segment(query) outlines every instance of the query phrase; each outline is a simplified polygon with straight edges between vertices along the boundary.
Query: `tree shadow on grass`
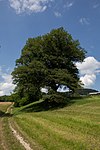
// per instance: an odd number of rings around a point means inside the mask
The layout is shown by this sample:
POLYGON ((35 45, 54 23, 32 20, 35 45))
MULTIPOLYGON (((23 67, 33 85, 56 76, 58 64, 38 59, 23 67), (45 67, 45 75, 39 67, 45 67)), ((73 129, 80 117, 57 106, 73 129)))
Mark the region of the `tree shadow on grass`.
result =
POLYGON ((79 97, 81 96, 77 97, 70 97, 66 99, 63 103, 58 103, 55 101, 49 102, 45 100, 34 102, 36 103, 30 104, 28 105, 23 107, 20 111, 21 112, 36 112, 47 111, 51 111, 66 107, 68 107, 74 104, 74 102, 75 104, 77 100, 78 101, 82 99, 84 99, 84 97, 79 97))
POLYGON ((53 102, 41 101, 43 102, 33 104, 29 106, 27 106, 20 111, 25 112, 36 112, 47 111, 51 110, 50 111, 58 109, 63 108, 67 106, 71 105, 75 102, 71 101, 67 101, 66 103, 58 103, 54 101, 53 102))
POLYGON ((7 113, 6 113, 0 110, 0 118, 7 117, 11 117, 12 115, 13 114, 7 113))

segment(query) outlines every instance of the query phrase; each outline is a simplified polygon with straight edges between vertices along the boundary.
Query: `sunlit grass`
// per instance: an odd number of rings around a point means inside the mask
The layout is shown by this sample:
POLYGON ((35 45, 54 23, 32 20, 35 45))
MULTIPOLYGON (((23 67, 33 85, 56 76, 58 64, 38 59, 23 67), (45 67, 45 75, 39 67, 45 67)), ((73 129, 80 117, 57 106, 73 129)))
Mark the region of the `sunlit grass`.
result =
POLYGON ((20 108, 20 111, 16 110, 15 114, 14 119, 17 123, 19 127, 23 132, 30 140, 30 141, 32 145, 32 140, 40 145, 40 149, 53 150, 100 150, 100 98, 98 95, 97 97, 93 97, 75 100, 69 105, 65 106, 65 107, 53 110, 34 112, 34 104, 30 104, 29 107, 27 105, 26 109, 20 108), (28 113, 27 111, 28 108, 28 113))

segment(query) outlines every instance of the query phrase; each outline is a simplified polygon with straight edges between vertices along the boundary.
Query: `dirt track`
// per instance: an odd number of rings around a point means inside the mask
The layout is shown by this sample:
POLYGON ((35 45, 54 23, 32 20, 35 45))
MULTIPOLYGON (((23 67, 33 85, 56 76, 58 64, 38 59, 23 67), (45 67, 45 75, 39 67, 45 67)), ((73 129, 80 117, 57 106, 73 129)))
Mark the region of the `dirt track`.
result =
MULTIPOLYGON (((8 150, 7 146, 6 142, 7 143, 5 140, 5 135, 3 129, 4 124, 3 120, 6 116, 7 114, 11 114, 12 112, 12 107, 13 103, 9 102, 0 102, 0 105, 9 105, 9 106, 6 110, 5 114, 2 115, 0 119, 0 150, 8 150)), ((19 134, 17 130, 13 128, 10 118, 9 117, 8 122, 9 130, 11 130, 13 134, 14 137, 12 138, 16 138, 19 142, 24 148, 26 150, 32 150, 29 143, 27 143, 23 137, 19 134)), ((9 150, 14 150, 12 149, 11 149, 9 150)))
MULTIPOLYGON (((4 113, 6 112, 3 112, 0 116, 0 150, 7 150, 6 144, 4 143, 6 143, 5 140, 3 128, 4 124, 3 119, 5 118, 2 118, 6 115, 4 113)), ((9 105, 7 106, 11 105, 11 102, 0 102, 0 106, 6 105, 4 106, 9 105)))

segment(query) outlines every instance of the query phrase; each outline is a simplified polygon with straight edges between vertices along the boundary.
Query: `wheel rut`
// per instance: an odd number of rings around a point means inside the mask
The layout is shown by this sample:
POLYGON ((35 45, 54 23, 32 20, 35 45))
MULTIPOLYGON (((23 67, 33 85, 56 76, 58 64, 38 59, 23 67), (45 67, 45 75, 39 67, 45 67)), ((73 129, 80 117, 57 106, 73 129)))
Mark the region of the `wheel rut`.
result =
MULTIPOLYGON (((14 128, 12 125, 11 121, 9 119, 9 126, 14 136, 20 143, 25 149, 26 150, 34 150, 29 146, 31 145, 27 142, 26 141, 24 137, 18 133, 19 132, 15 129, 14 128)), ((12 110, 13 102, 7 109, 6 114, 12 114, 12 110)))

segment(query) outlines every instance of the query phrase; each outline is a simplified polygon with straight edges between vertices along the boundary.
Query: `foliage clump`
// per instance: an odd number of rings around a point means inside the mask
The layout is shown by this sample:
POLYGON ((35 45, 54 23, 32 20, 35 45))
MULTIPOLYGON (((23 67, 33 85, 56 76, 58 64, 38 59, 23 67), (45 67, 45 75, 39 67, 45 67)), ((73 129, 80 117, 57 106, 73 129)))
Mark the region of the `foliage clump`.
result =
POLYGON ((16 60, 16 66, 13 72, 12 71, 13 81, 16 85, 15 93, 18 95, 17 103, 21 102, 23 100, 22 105, 35 101, 39 100, 41 97, 41 93, 40 88, 45 86, 49 86, 54 92, 56 94, 51 94, 49 98, 50 98, 51 101, 55 99, 58 101, 61 99, 63 100, 63 99, 60 92, 58 95, 57 90, 58 86, 57 85, 63 84, 67 86, 71 91, 75 92, 75 90, 81 86, 81 84, 79 80, 79 72, 75 64, 77 62, 81 62, 84 60, 86 51, 83 48, 82 49, 78 40, 73 40, 72 36, 66 31, 63 28, 53 29, 50 33, 34 38, 29 38, 26 43, 23 49, 22 50, 20 58, 16 60))

